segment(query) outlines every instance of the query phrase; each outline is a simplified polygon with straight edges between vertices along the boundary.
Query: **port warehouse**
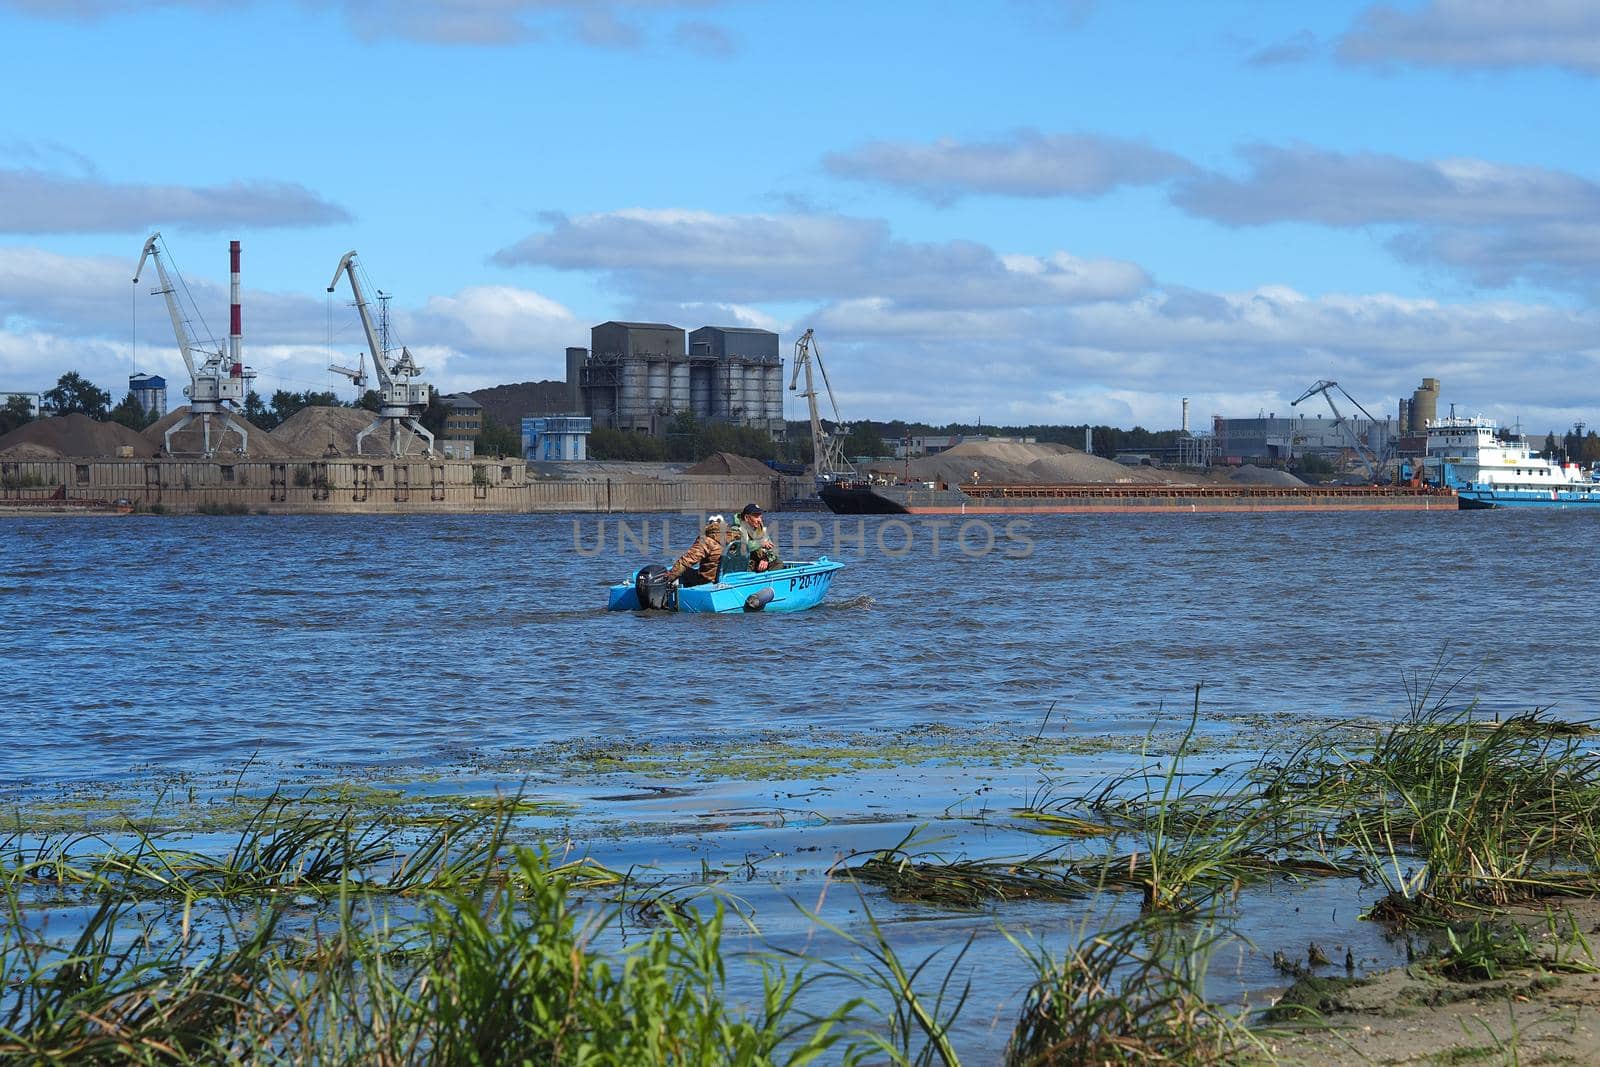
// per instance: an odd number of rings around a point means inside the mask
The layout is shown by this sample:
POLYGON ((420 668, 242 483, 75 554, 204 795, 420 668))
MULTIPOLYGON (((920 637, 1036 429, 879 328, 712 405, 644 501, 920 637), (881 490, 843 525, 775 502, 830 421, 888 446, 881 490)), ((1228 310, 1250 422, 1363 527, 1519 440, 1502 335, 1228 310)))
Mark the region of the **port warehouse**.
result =
POLYGON ((0 461, 5 506, 110 505, 117 501, 177 511, 219 509, 271 513, 486 512, 490 513, 577 512, 723 512, 750 501, 770 510, 814 492, 806 478, 673 476, 670 480, 642 477, 536 479, 519 460, 466 462, 415 457, 364 461, 332 457, 314 460, 90 459, 0 461))

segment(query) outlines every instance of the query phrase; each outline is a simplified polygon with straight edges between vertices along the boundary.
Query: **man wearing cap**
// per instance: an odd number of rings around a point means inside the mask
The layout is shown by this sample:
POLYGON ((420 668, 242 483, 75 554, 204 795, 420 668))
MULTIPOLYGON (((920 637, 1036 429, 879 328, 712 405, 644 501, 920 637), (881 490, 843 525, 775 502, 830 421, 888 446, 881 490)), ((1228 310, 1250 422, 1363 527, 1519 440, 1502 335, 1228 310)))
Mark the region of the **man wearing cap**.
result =
POLYGON ((710 516, 703 532, 687 552, 680 556, 667 572, 668 578, 689 587, 716 582, 718 575, 728 531, 722 515, 718 514, 710 516))
POLYGON ((753 502, 748 504, 740 511, 733 529, 733 541, 729 551, 738 553, 748 560, 748 567, 750 571, 762 572, 782 566, 774 543, 765 529, 762 509, 753 502))

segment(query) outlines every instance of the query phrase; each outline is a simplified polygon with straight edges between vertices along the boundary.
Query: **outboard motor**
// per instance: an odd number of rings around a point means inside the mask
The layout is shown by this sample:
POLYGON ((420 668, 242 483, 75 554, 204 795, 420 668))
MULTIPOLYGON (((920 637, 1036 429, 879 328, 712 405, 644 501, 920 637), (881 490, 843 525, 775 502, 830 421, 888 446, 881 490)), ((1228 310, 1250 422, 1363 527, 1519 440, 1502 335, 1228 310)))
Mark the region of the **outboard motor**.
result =
POLYGON ((637 571, 635 579, 635 590, 640 608, 648 610, 673 610, 676 606, 676 601, 674 584, 668 576, 668 569, 659 565, 648 565, 637 571))

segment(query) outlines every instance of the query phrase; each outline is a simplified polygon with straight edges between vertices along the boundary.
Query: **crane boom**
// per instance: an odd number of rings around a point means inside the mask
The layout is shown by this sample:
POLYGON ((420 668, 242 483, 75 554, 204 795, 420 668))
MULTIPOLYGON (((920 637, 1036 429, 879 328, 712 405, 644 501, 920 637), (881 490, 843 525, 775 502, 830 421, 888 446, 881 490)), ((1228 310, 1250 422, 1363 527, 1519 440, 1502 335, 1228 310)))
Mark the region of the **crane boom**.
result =
POLYGON ((175 287, 169 277, 158 246, 161 235, 157 232, 149 237, 145 243, 133 280, 134 285, 138 283, 147 260, 153 259, 160 279, 160 289, 156 291, 164 296, 174 332, 183 359, 192 381, 197 373, 193 352, 194 344, 181 308, 178 302, 175 287))
MULTIPOLYGON (((401 357, 391 366, 378 330, 374 323, 356 271, 356 250, 351 250, 342 257, 327 288, 328 293, 335 292, 341 273, 347 277, 372 357, 379 385, 379 410, 374 422, 356 435, 356 455, 361 455, 363 442, 374 430, 387 425, 392 455, 400 456, 405 453, 404 434, 412 433, 424 442, 424 455, 433 456, 434 435, 418 421, 429 405, 431 393, 429 386, 416 379, 421 371, 403 345, 401 357)), ((348 375, 359 386, 364 385, 364 376, 335 365, 329 369, 348 375)))
POLYGON ((828 436, 822 427, 812 368, 813 363, 821 374, 835 420, 837 433, 843 433, 844 428, 813 331, 808 328, 795 344, 794 365, 789 389, 795 392, 803 367, 806 381, 806 390, 801 394, 807 401, 813 448, 812 474, 817 485, 832 480, 835 475, 852 473, 842 454, 842 441, 828 436))
POLYGON ((1335 424, 1341 428, 1374 484, 1380 480, 1381 473, 1388 461, 1388 449, 1382 457, 1368 444, 1363 443, 1335 403, 1331 391, 1336 390, 1375 426, 1377 420, 1335 380, 1319 380, 1292 402, 1290 406, 1295 406, 1320 392, 1333 414, 1335 424))
POLYGON ((357 310, 375 366, 381 390, 386 393, 391 389, 392 383, 386 361, 386 354, 383 349, 361 288, 355 268, 357 252, 352 249, 342 257, 327 289, 330 294, 335 291, 341 272, 347 276, 357 310))

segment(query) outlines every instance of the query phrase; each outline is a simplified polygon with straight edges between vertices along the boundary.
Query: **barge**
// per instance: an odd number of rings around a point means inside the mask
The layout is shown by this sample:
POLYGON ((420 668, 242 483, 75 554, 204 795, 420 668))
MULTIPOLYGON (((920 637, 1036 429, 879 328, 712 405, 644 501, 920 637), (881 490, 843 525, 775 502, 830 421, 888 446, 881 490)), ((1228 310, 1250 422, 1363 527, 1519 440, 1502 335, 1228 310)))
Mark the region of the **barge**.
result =
POLYGON ((964 485, 954 488, 929 487, 926 483, 887 485, 842 482, 820 488, 821 499, 837 514, 999 515, 1125 513, 1198 513, 1385 510, 1406 511, 1458 510, 1459 505, 1453 490, 1422 486, 1315 486, 1293 487, 1263 486, 1083 484, 1041 485, 964 485))

